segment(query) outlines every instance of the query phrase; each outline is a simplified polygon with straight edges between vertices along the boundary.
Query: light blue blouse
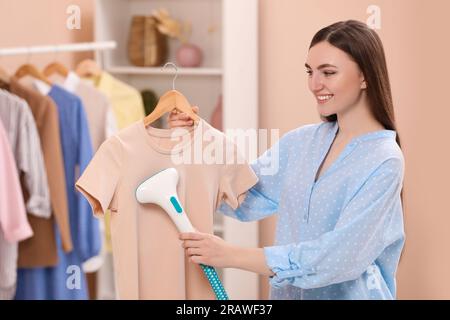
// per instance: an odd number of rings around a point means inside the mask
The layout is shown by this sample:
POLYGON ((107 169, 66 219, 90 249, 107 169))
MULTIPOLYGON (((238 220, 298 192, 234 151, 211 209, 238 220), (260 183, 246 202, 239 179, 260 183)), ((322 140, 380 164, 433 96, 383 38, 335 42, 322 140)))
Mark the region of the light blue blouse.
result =
POLYGON ((304 126, 290 132, 251 165, 260 180, 248 193, 243 203, 235 210, 223 203, 218 211, 242 221, 255 221, 276 213, 278 217, 275 245, 263 248, 267 264, 275 274, 270 280, 272 299, 394 299, 396 295, 395 277, 404 241, 403 211, 400 195, 403 181, 404 161, 402 153, 395 140, 396 131, 384 130, 367 133, 352 139, 331 166, 315 182, 315 176, 335 137, 338 129, 337 122, 326 122, 318 124, 304 126))

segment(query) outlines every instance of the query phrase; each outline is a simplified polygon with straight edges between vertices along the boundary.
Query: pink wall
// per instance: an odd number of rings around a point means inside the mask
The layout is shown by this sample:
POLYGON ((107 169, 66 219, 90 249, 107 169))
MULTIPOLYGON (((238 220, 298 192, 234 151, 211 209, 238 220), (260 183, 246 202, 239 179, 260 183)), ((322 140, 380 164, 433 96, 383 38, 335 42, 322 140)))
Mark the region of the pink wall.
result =
MULTIPOLYGON (((0 34, 1 47, 29 46, 34 45, 48 45, 78 42, 92 41, 93 33, 93 25, 92 21, 94 8, 92 0, 13 0, 0 0, 0 19, 1 23, 0 34), (66 12, 68 5, 78 5, 81 10, 81 29, 69 30, 66 26, 66 21, 69 16, 66 12)), ((86 57, 91 57, 92 53, 81 53, 36 54, 29 57, 26 55, 0 57, 0 65, 11 74, 21 65, 29 61, 40 68, 45 67, 48 63, 52 62, 56 59, 68 67, 72 67, 75 63, 86 57)))
MULTIPOLYGON (((446 16, 450 10, 450 2, 443 0, 424 1, 420 0, 383 0, 375 1, 353 0, 316 0, 312 1, 282 0, 278 1, 262 0, 260 10, 260 89, 260 125, 266 128, 280 128, 283 133, 304 124, 319 121, 315 108, 315 103, 307 88, 304 64, 309 43, 315 32, 333 22, 350 18, 367 21, 366 8, 373 3, 381 7, 382 28, 379 32, 385 46, 398 125, 406 161, 406 170, 404 192, 407 243, 398 273, 398 298, 403 299, 450 299, 450 233, 450 213, 446 200, 450 175, 448 166, 450 162, 449 137, 447 120, 450 115, 449 103, 445 97, 448 87, 450 47, 445 30, 449 30, 446 16)), ((261 223, 261 244, 268 244, 272 242, 274 220, 261 223)), ((262 298, 267 297, 267 282, 262 280, 262 298)))

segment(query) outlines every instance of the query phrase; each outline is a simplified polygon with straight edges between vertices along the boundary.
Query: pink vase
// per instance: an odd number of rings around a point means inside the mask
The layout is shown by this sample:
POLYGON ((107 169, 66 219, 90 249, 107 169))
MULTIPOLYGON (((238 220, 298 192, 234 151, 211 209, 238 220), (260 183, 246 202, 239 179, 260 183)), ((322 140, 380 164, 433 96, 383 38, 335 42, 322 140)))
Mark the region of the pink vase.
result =
POLYGON ((179 47, 176 54, 177 64, 182 67, 197 67, 201 65, 203 58, 202 50, 197 46, 193 44, 189 43, 185 43, 179 47))

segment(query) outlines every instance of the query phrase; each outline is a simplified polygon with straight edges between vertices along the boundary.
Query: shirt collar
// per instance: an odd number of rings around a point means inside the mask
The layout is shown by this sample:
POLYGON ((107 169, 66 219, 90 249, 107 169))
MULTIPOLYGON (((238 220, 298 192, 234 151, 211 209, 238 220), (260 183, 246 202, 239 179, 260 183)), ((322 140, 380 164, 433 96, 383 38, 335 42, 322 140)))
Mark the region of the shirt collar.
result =
POLYGON ((37 89, 39 93, 45 96, 49 93, 52 87, 44 82, 38 79, 34 79, 33 78, 32 83, 35 89, 37 89))
MULTIPOLYGON (((379 130, 366 133, 363 134, 355 137, 351 139, 351 143, 356 144, 354 143, 361 142, 375 139, 384 138, 388 138, 395 139, 397 134, 396 131, 392 130, 385 129, 383 130, 379 130)), ((338 125, 337 121, 334 121, 330 132, 333 138, 337 133, 338 129, 338 125)))
POLYGON ((394 130, 390 130, 384 129, 386 130, 380 130, 366 133, 362 135, 358 136, 353 139, 356 141, 365 141, 374 139, 385 138, 391 138, 395 139, 396 135, 396 133, 394 130))
POLYGON ((71 71, 70 71, 67 76, 62 86, 63 86, 63 88, 72 93, 74 93, 80 81, 80 80, 79 76, 75 73, 71 71))

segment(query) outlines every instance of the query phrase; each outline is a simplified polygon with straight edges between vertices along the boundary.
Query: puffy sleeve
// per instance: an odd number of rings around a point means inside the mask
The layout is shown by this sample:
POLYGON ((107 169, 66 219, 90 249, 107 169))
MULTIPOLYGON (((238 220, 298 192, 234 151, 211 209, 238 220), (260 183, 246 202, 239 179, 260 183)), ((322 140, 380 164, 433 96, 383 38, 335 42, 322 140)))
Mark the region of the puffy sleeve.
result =
POLYGON ((219 196, 231 209, 237 209, 245 196, 245 194, 251 187, 255 185, 258 179, 251 167, 247 162, 239 150, 237 145, 228 141, 228 148, 232 150, 230 153, 231 157, 228 157, 228 163, 225 164, 221 172, 221 176, 219 188, 219 196))
POLYGON ((2 230, 5 238, 8 242, 12 243, 24 240, 32 236, 33 233, 27 219, 22 191, 20 187, 18 172, 10 145, 3 127, 0 123, 0 203, 0 227, 2 230))
POLYGON ((28 105, 22 100, 21 111, 21 127, 19 130, 19 135, 17 148, 18 150, 18 167, 24 174, 25 185, 29 196, 26 204, 27 212, 36 216, 48 218, 51 216, 51 209, 50 196, 46 169, 44 163, 43 155, 40 140, 34 119, 28 105))
POLYGON ((262 219, 276 213, 278 209, 279 200, 289 155, 288 148, 289 134, 283 137, 255 161, 250 165, 257 176, 258 181, 245 195, 240 203, 239 207, 235 208, 231 206, 226 202, 219 207, 219 212, 242 221, 254 221, 262 219))
POLYGON ((267 264, 275 274, 270 281, 275 288, 291 285, 306 289, 322 287, 358 278, 383 251, 403 236, 403 224, 398 221, 402 221, 402 209, 400 196, 403 180, 403 159, 392 158, 383 162, 366 180, 344 208, 334 229, 313 240, 279 246, 264 247, 264 251, 267 264), (394 226, 396 237, 392 236, 392 221, 397 221, 398 225, 394 226))
POLYGON ((93 158, 88 165, 79 179, 76 184, 77 189, 82 193, 89 203, 95 215, 103 215, 107 209, 109 209, 112 200, 115 194, 120 177, 122 163, 121 154, 121 147, 120 142, 116 136, 112 136, 103 143, 95 154, 93 158))

